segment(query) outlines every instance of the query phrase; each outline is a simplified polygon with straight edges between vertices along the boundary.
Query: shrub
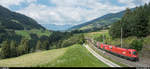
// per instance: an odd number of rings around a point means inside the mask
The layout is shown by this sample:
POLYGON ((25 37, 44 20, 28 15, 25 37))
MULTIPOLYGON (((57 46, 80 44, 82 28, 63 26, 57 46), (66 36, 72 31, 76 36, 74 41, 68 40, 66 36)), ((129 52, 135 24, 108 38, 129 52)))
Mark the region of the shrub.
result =
POLYGON ((74 44, 81 44, 85 43, 84 36, 83 34, 77 34, 79 35, 75 35, 68 39, 63 41, 62 43, 62 47, 65 47, 70 46, 74 44))
POLYGON ((132 43, 131 43, 129 48, 134 49, 138 50, 136 51, 141 51, 143 47, 143 41, 141 40, 133 40, 132 43))
MULTIPOLYGON (((103 35, 101 35, 96 38, 94 39, 97 41, 103 42, 103 35)), ((105 38, 106 38, 105 34, 104 37, 105 38)))

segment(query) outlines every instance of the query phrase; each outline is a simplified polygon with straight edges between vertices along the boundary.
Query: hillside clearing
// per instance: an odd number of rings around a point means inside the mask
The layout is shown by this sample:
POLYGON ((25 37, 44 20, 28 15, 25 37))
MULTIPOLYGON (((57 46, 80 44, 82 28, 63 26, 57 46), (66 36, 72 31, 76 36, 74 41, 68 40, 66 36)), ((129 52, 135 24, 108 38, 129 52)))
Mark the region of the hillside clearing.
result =
POLYGON ((44 67, 107 67, 109 66, 100 61, 95 57, 84 47, 80 45, 74 45, 68 48, 66 53, 62 56, 52 62, 46 63, 48 64, 39 65, 37 66, 44 67))
POLYGON ((52 33, 47 30, 41 30, 33 29, 31 30, 17 30, 15 31, 16 33, 17 34, 25 37, 30 39, 31 38, 30 35, 31 33, 36 34, 37 34, 38 38, 39 37, 43 35, 48 36, 52 33))

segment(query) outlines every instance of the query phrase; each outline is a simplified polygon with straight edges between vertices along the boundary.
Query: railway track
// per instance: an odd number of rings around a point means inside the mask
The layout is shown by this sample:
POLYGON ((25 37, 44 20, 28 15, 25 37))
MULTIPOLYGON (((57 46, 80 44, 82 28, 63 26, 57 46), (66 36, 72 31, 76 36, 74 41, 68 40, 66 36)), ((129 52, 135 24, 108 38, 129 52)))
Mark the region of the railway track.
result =
POLYGON ((150 65, 142 63, 141 62, 142 60, 137 61, 139 62, 135 62, 128 60, 127 60, 123 58, 121 58, 119 57, 106 52, 104 55, 103 50, 99 49, 96 47, 94 41, 95 43, 95 41, 89 38, 86 38, 88 43, 91 47, 95 49, 102 54, 107 57, 108 57, 117 62, 119 62, 130 67, 150 67, 150 65))
POLYGON ((111 67, 120 67, 120 66, 116 64, 105 58, 100 55, 93 50, 87 45, 84 44, 85 47, 98 59, 111 67))

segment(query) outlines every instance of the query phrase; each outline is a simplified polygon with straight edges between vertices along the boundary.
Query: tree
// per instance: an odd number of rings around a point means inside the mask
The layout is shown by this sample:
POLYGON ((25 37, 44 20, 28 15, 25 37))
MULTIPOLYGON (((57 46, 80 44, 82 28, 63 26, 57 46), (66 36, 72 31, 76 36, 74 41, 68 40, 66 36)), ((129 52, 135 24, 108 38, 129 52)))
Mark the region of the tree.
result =
POLYGON ((109 32, 110 36, 112 36, 112 38, 120 38, 121 32, 121 25, 120 21, 117 22, 111 25, 111 29, 110 27, 109 32))
POLYGON ((148 18, 146 14, 144 14, 145 12, 144 8, 138 8, 136 14, 135 13, 136 17, 135 20, 136 20, 135 24, 134 24, 132 32, 134 33, 132 34, 138 37, 144 37, 148 35, 148 28, 147 30, 148 22, 148 18))
POLYGON ((49 48, 49 44, 48 40, 46 40, 42 42, 42 44, 41 48, 45 50, 48 50, 49 48))
POLYGON ((30 51, 28 44, 28 40, 23 38, 21 41, 21 42, 17 49, 17 55, 20 56, 20 55, 29 53, 29 49, 30 51))
POLYGON ((36 46, 36 50, 41 50, 42 49, 41 46, 41 41, 39 39, 36 46))
POLYGON ((10 54, 11 52, 10 56, 12 57, 16 57, 17 55, 17 48, 16 50, 17 46, 16 41, 12 40, 10 44, 10 54))
POLYGON ((123 17, 123 19, 122 17, 120 24, 121 22, 121 26, 123 31, 122 33, 124 34, 121 36, 126 37, 127 37, 131 35, 130 27, 132 26, 130 26, 131 22, 130 20, 132 19, 130 15, 132 15, 132 11, 128 8, 127 8, 125 13, 123 17))
POLYGON ((35 49, 37 44, 37 40, 36 39, 32 39, 28 41, 29 45, 28 44, 30 51, 31 52, 35 52, 35 49))
POLYGON ((126 37, 132 36, 135 36, 139 38, 145 37, 150 34, 150 29, 149 31, 150 27, 150 18, 149 20, 150 16, 150 11, 149 13, 150 9, 150 3, 149 5, 145 4, 144 6, 136 7, 133 11, 127 8, 125 13, 123 17, 122 16, 121 20, 111 25, 111 27, 109 31, 109 34, 114 38, 119 38, 120 36, 120 29, 122 26, 123 30, 123 35, 124 39, 126 37))
POLYGON ((150 17, 149 15, 149 20, 147 28, 148 30, 148 34, 150 34, 150 17))
POLYGON ((23 46, 24 50, 23 48, 25 54, 29 53, 29 49, 30 51, 28 44, 28 40, 25 40, 23 46))
POLYGON ((2 44, 1 54, 1 58, 9 58, 10 56, 10 45, 9 41, 6 40, 6 42, 5 40, 2 44))
POLYGON ((17 56, 19 56, 23 54, 23 46, 19 45, 17 48, 17 56))
POLYGON ((79 44, 83 44, 85 41, 84 34, 80 34, 79 37, 79 44))
POLYGON ((141 51, 143 47, 143 43, 142 40, 133 40, 131 44, 130 45, 131 50, 132 49, 136 49, 137 51, 141 51))

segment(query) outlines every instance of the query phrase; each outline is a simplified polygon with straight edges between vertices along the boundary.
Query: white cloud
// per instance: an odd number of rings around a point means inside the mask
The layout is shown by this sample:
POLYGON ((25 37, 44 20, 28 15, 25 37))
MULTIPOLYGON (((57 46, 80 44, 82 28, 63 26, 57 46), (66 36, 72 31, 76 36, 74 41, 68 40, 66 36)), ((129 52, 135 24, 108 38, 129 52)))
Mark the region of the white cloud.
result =
POLYGON ((136 6, 144 5, 145 3, 149 3, 150 1, 150 0, 118 0, 118 2, 125 4, 126 4, 126 7, 132 8, 136 6))
POLYGON ((23 0, 29 3, 32 3, 38 1, 36 0, 23 0))
POLYGON ((9 6, 14 5, 18 5, 24 0, 14 0, 16 1, 12 0, 0 0, 0 4, 8 8, 9 6))
POLYGON ((49 23, 61 25, 68 24, 72 24, 74 25, 89 21, 90 20, 94 19, 108 13, 114 13, 125 9, 125 7, 114 6, 109 3, 104 4, 98 1, 101 1, 99 0, 50 0, 50 3, 52 3, 56 5, 57 6, 52 6, 52 7, 44 5, 38 4, 31 4, 27 7, 21 10, 17 11, 18 12, 25 14, 35 19, 40 23, 42 24, 45 23, 49 23))
MULTIPOLYGON (((75 25, 78 24, 83 23, 96 18, 101 16, 105 14, 111 13, 115 13, 120 11, 123 10, 128 7, 131 8, 135 7, 139 2, 136 1, 138 0, 117 0, 119 3, 126 4, 125 6, 114 5, 107 0, 104 4, 103 1, 104 0, 49 0, 50 3, 48 4, 53 4, 57 6, 49 6, 41 4, 35 3, 34 2, 38 1, 36 0, 14 0, 16 1, 10 0, 0 0, 0 4, 1 4, 8 7, 12 5, 20 5, 21 3, 25 3, 25 2, 29 4, 27 7, 23 8, 21 8, 23 9, 16 11, 31 17, 33 18, 41 24, 50 24, 48 23, 60 25, 69 24, 75 25)), ((142 0, 142 2, 147 3, 150 1, 150 0, 142 0)))
POLYGON ((11 6, 16 5, 17 6, 24 2, 27 3, 32 3, 36 1, 37 0, 0 0, 0 5, 4 5, 2 6, 9 8, 11 6))
POLYGON ((143 3, 147 3, 147 5, 150 1, 150 0, 142 0, 143 3))
POLYGON ((63 21, 60 17, 55 11, 56 10, 52 11, 52 10, 56 8, 46 6, 44 5, 30 4, 29 6, 21 10, 15 12, 17 12, 22 13, 31 17, 38 21, 40 23, 48 23, 52 22, 63 21))

